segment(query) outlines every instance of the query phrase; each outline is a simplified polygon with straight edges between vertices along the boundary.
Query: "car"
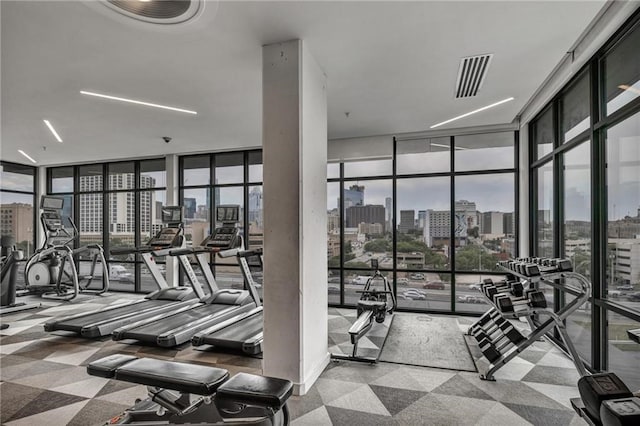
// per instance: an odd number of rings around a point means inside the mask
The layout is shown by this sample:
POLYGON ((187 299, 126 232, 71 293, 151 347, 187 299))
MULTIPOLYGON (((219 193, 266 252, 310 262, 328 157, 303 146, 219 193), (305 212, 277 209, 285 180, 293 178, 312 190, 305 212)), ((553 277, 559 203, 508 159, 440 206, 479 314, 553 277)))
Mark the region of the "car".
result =
POLYGON ((410 289, 405 291, 400 295, 404 296, 401 298, 407 300, 409 299, 414 300, 426 300, 426 295, 418 290, 412 289, 410 289))
POLYGON ((482 290, 481 289, 481 285, 479 284, 472 284, 468 286, 469 290, 478 291, 482 290))
POLYGON ((404 286, 408 285, 409 281, 407 278, 399 278, 397 279, 397 283, 398 285, 402 285, 404 286))
POLYGON ((457 297, 457 301, 461 303, 471 303, 475 304, 476 303, 481 304, 486 302, 481 297, 470 295, 462 295, 464 296, 459 296, 457 297))
POLYGON ((621 285, 616 287, 616 290, 625 291, 630 291, 634 290, 634 286, 630 284, 624 284, 626 285, 621 285))
POLYGON ((424 274, 420 273, 410 274, 410 278, 414 280, 424 280, 425 278, 424 274))
POLYGON ((640 292, 636 292, 631 294, 630 294, 627 296, 630 301, 636 301, 640 302, 640 292))
POLYGON ((443 290, 445 289, 445 285, 443 282, 439 281, 432 281, 425 283, 423 286, 423 288, 428 289, 443 290))
POLYGON ((364 285, 365 285, 370 278, 369 276, 357 276, 351 280, 351 284, 364 285))
POLYGON ((341 278, 339 276, 337 277, 329 277, 328 279, 328 283, 339 283, 341 282, 341 278))
POLYGON ((340 289, 339 286, 331 285, 329 285, 328 288, 328 294, 338 294, 340 293, 340 289))

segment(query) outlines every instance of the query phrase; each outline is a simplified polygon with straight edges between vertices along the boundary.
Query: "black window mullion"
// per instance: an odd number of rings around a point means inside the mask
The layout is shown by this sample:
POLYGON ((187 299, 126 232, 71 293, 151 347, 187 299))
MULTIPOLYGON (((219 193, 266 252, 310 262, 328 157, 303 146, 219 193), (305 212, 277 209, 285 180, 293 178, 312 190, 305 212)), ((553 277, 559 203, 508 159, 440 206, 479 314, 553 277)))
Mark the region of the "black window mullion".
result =
POLYGON ((397 162, 396 158, 397 154, 397 140, 395 136, 393 137, 392 166, 392 210, 390 213, 390 217, 392 240, 392 266, 393 270, 392 274, 393 278, 393 291, 397 296, 397 240, 396 223, 397 201, 397 162))
MULTIPOLYGON (((137 247, 141 245, 141 240, 140 236, 141 232, 141 221, 140 190, 140 162, 135 160, 134 165, 134 215, 135 219, 134 228, 134 245, 137 247)), ((137 294, 142 291, 141 274, 141 265, 139 256, 136 256, 135 271, 136 270, 134 290, 137 294)))
POLYGON ((450 140, 450 241, 449 248, 450 252, 449 256, 451 276, 451 291, 450 300, 451 312, 456 313, 455 298, 456 270, 456 265, 455 261, 456 257, 456 250, 455 243, 456 245, 455 230, 455 158, 454 154, 455 148, 455 137, 451 135, 450 140))
POLYGON ((340 178, 339 189, 340 193, 339 202, 340 242, 339 258, 341 283, 340 288, 341 289, 340 296, 340 305, 345 306, 345 289, 344 258, 344 228, 345 230, 344 221, 345 220, 344 213, 344 162, 341 162, 339 168, 340 178))

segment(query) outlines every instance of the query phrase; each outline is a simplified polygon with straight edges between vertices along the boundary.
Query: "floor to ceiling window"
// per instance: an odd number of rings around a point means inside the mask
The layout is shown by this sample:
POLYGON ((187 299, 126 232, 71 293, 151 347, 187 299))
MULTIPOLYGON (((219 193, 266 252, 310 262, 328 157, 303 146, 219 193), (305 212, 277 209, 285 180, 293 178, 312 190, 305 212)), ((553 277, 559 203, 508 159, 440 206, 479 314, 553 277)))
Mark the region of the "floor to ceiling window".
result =
MULTIPOLYGON (((638 12, 583 68, 530 124, 532 191, 530 197, 534 212, 531 251, 534 255, 567 257, 571 259, 575 270, 591 279, 593 288, 591 300, 567 319, 567 328, 583 359, 596 370, 610 370, 619 374, 632 389, 640 386, 640 346, 629 338, 627 331, 640 327, 640 55, 640 12, 638 12)), ((556 294, 556 308, 572 300, 556 294)))
POLYGON ((487 307, 477 291, 477 284, 484 279, 502 277, 496 269, 496 261, 516 255, 516 134, 512 131, 495 132, 433 138, 424 137, 389 139, 389 148, 395 155, 367 160, 344 161, 328 165, 327 204, 328 224, 329 302, 336 305, 355 306, 359 297, 358 292, 371 274, 370 261, 377 258, 381 272, 395 285, 399 308, 412 311, 485 312, 487 307))
MULTIPOLYGON (((258 150, 236 152, 192 155, 180 157, 180 201, 185 207, 185 234, 189 245, 199 245, 219 224, 212 214, 219 205, 232 204, 240 206, 240 227, 246 249, 262 249, 264 232, 262 194, 262 153, 258 150)), ((241 288, 245 285, 236 257, 224 258, 212 255, 209 260, 214 271, 217 285, 222 288, 241 288)), ((257 284, 259 292, 262 293, 262 273, 256 270, 253 277, 257 284)), ((200 272, 196 270, 196 275, 201 276, 200 272)), ((249 259, 251 265, 253 259, 249 259)))
MULTIPOLYGON (((36 204, 35 191, 37 168, 3 161, 0 165, 0 236, 11 237, 16 248, 23 251, 25 257, 29 257, 37 248, 35 246, 36 212, 33 208, 36 204)), ((21 262, 17 280, 17 285, 22 285, 24 278, 23 270, 25 262, 21 262)))

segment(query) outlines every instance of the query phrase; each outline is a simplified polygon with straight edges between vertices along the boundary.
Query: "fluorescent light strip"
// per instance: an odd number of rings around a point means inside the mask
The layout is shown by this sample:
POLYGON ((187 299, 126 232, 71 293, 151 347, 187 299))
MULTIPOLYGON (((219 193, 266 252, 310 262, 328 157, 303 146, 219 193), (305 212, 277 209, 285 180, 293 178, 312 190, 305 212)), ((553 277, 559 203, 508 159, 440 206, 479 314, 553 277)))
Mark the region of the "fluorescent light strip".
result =
MULTIPOLYGON (((431 146, 441 147, 445 148, 450 149, 449 145, 440 144, 436 143, 431 143, 431 146)), ((466 150, 469 148, 467 148, 456 146, 455 149, 460 150, 466 150)))
POLYGON ((493 104, 489 105, 483 107, 453 118, 436 124, 429 127, 432 129, 449 123, 471 115, 488 109, 510 101, 514 99, 514 97, 509 97, 511 98, 504 99, 500 101, 493 104))
POLYGON ((629 91, 636 94, 640 94, 640 90, 632 86, 626 85, 619 85, 618 88, 628 91, 629 91))
POLYGON ((27 154, 22 150, 19 150, 17 151, 29 160, 34 163, 37 163, 37 161, 32 158, 32 157, 27 154))
POLYGON ((63 141, 48 120, 45 119, 44 122, 47 126, 58 142, 62 143, 63 141))
POLYGON ((196 115, 198 112, 194 111, 179 108, 156 104, 135 100, 124 98, 107 95, 97 93, 93 92, 84 91, 80 91, 81 94, 102 98, 124 102, 130 103, 152 107, 170 110, 180 112, 196 115))

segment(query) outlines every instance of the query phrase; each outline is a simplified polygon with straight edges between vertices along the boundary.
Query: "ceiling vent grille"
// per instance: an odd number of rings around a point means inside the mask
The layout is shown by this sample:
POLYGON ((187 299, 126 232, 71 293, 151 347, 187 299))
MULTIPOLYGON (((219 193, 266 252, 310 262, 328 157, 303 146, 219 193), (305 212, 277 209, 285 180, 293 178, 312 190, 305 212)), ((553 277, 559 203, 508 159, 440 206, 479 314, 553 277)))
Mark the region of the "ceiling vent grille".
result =
POLYGON ((493 54, 484 54, 486 55, 481 55, 466 57, 462 58, 459 67, 455 91, 455 98, 464 98, 476 96, 482 85, 485 79, 493 54))
POLYGON ((195 17, 202 7, 202 0, 150 0, 146 1, 134 0, 106 0, 104 4, 122 14, 138 20, 152 23, 165 24, 172 24, 184 22, 195 17))

